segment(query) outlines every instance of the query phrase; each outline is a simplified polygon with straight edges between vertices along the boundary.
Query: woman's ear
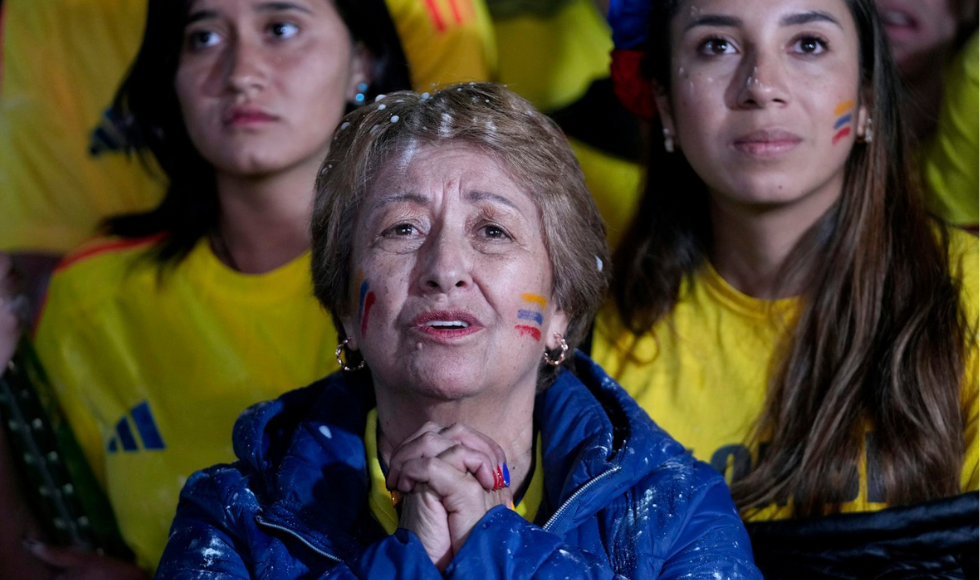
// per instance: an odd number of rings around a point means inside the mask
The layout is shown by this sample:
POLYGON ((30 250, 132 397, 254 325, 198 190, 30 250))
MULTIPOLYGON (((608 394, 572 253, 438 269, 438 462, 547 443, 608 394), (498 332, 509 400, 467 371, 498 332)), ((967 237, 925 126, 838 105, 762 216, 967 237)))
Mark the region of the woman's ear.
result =
POLYGON ((363 44, 358 42, 354 45, 351 58, 349 79, 346 94, 348 102, 355 102, 355 98, 358 93, 362 92, 358 87, 362 85, 370 85, 374 79, 372 77, 372 67, 374 60, 373 55, 363 44))
POLYGON ((563 310, 557 308, 550 318, 546 331, 545 342, 546 348, 551 351, 558 349, 560 346, 560 337, 564 336, 567 330, 569 322, 568 317, 563 310))
POLYGON ((668 94, 657 82, 651 80, 655 103, 657 107, 660 120, 664 129, 672 138, 675 144, 679 143, 676 127, 673 117, 673 113, 668 94))
POLYGON ((870 91, 862 91, 857 113, 855 132, 856 138, 863 141, 867 136, 867 130, 869 126, 869 122, 872 118, 872 113, 870 108, 871 96, 870 91))

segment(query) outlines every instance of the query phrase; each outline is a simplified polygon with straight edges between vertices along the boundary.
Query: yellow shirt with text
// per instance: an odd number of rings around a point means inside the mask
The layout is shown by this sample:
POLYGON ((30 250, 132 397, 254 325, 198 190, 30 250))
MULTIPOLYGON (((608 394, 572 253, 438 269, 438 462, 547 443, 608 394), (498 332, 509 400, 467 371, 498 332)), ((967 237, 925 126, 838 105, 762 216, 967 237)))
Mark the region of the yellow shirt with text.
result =
MULTIPOLYGON (((745 444, 763 409, 772 354, 791 321, 797 305, 796 299, 765 301, 746 296, 727 284, 709 264, 696 275, 693 285, 683 284, 679 300, 670 316, 651 332, 638 337, 624 331, 613 308, 606 308, 597 319, 592 357, 630 392, 655 421, 696 456, 726 475, 729 482, 746 475, 758 457, 758 449, 745 444)), ((967 451, 960 481, 962 490, 978 490, 978 353, 975 342, 967 358, 967 374, 961 392, 961 407, 965 423, 964 436, 967 451)), ((964 232, 952 231, 951 236, 951 268, 956 279, 962 283, 962 300, 976 337, 978 318, 978 240, 964 232)), ((866 447, 864 460, 858 466, 858 484, 849 500, 841 506, 844 512, 873 511, 887 507, 875 473, 876 459, 873 445, 866 447)), ((790 516, 791 509, 774 506, 754 515, 749 519, 778 519, 790 516)))
POLYGON ((338 337, 329 316, 313 298, 309 252, 278 269, 262 275, 245 275, 227 268, 214 255, 204 239, 172 271, 164 271, 144 253, 156 243, 156 238, 138 240, 100 239, 69 255, 54 275, 36 334, 36 347, 70 425, 110 499, 124 538, 144 568, 154 569, 165 546, 181 488, 189 475, 212 464, 233 462, 232 427, 239 414, 249 406, 306 385, 338 369, 333 352, 338 337))

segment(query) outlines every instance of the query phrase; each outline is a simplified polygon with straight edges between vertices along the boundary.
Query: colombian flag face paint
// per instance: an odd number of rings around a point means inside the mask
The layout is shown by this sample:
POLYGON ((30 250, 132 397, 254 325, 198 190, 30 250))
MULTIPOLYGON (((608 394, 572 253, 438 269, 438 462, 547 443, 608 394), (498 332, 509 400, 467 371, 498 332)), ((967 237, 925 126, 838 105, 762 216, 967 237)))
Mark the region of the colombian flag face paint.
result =
POLYGON ((535 294, 525 293, 520 295, 523 303, 517 314, 518 323, 515 328, 521 336, 529 336, 536 341, 540 341, 544 321, 543 312, 547 304, 546 298, 535 294))
POLYGON ((834 112, 837 118, 834 125, 835 134, 831 142, 836 145, 840 140, 848 136, 851 132, 851 124, 853 117, 854 100, 847 100, 838 104, 834 112))

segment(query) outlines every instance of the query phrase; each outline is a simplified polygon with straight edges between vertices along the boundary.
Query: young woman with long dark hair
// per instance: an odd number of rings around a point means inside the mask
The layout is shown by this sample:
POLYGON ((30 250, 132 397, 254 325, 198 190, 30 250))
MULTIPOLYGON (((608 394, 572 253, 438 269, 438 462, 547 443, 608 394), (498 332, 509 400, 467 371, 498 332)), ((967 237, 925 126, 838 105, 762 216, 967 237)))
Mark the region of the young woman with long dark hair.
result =
POLYGON ((600 317, 593 354, 661 424, 699 457, 729 474, 736 503, 750 521, 871 511, 952 496, 977 488, 977 240, 964 233, 948 231, 928 217, 909 171, 907 149, 898 112, 896 75, 873 3, 866 0, 809 1, 805 0, 666 0, 612 2, 610 15, 619 49, 613 72, 636 110, 657 111, 652 133, 663 139, 650 147, 646 192, 638 215, 615 260, 613 307, 600 317))
MULTIPOLYGON (((330 319, 314 301, 309 271, 309 223, 318 168, 330 145, 330 136, 344 113, 381 92, 409 87, 409 71, 393 23, 383 0, 290 0, 286 2, 254 2, 238 0, 150 1, 144 44, 118 94, 114 109, 126 128, 127 139, 169 182, 162 205, 147 213, 117 217, 107 222, 108 235, 68 255, 56 271, 36 331, 36 347, 67 417, 93 469, 104 484, 123 535, 141 567, 153 570, 163 549, 181 485, 194 470, 235 457, 227 441, 237 415, 249 405, 307 383, 335 369, 335 334, 330 319)), ((29 551, 55 567, 95 577, 115 577, 99 557, 29 542, 29 551)))

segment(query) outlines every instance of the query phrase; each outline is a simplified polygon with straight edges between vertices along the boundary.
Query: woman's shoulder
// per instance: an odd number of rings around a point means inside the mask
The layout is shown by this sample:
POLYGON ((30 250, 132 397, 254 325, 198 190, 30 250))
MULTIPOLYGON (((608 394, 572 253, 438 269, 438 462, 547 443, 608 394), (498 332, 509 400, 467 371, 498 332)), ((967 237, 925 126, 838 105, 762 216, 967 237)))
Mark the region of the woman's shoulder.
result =
POLYGON ((53 271, 49 287, 35 324, 37 330, 47 319, 54 318, 60 320, 65 316, 75 317, 88 313, 99 304, 105 302, 107 298, 120 292, 139 291, 132 289, 128 290, 122 287, 123 282, 140 280, 144 282, 155 279, 156 265, 151 259, 147 259, 147 253, 161 242, 163 235, 139 238, 98 237, 86 242, 67 254, 53 271), (146 275, 134 278, 130 276, 141 268, 147 269, 146 275))

